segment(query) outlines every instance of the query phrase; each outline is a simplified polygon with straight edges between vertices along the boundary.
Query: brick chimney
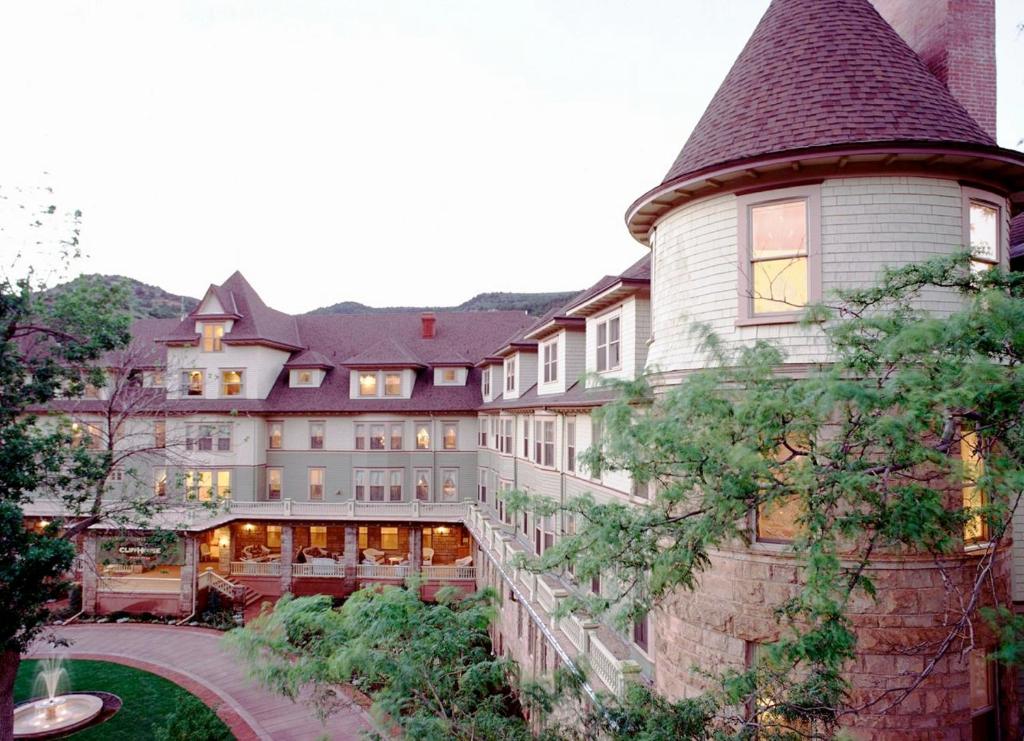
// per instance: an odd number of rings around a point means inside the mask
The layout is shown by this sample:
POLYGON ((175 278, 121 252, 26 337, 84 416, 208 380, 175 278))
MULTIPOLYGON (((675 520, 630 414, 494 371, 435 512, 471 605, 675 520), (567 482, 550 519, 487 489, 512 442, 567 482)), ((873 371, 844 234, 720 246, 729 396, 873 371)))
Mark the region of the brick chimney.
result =
POLYGON ((425 312, 421 314, 421 322, 422 338, 427 339, 432 339, 435 335, 435 328, 436 318, 433 312, 425 312))
POLYGON ((872 0, 877 10, 921 58, 932 73, 941 80, 981 127, 995 139, 996 131, 995 0, 872 0))

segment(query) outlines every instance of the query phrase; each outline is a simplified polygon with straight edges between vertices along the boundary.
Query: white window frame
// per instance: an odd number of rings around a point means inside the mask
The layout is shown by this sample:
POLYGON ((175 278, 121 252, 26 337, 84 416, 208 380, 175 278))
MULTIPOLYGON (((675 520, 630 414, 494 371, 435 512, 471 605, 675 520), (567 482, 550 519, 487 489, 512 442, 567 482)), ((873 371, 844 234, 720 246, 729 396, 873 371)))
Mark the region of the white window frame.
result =
POLYGON ((403 392, 403 372, 385 371, 381 375, 381 382, 379 385, 384 397, 401 397, 403 392), (397 378, 398 384, 396 393, 389 393, 388 388, 388 378, 397 378))
POLYGON ((268 420, 267 425, 267 450, 280 450, 284 448, 284 420, 268 420), (278 442, 276 446, 273 443, 275 426, 279 429, 278 442))
POLYGON ((491 391, 491 366, 486 366, 483 370, 481 380, 482 396, 486 399, 490 397, 491 391))
POLYGON ((201 398, 205 396, 205 369, 195 368, 190 369, 181 370, 181 395, 185 397, 201 398), (198 373, 199 382, 198 393, 192 393, 193 386, 192 383, 192 377, 198 373))
POLYGON ((222 368, 220 371, 220 396, 223 398, 243 398, 245 394, 246 373, 244 368, 222 368), (228 394, 227 389, 226 373, 228 373, 237 373, 239 378, 238 393, 228 394))
POLYGON ((622 327, 621 312, 617 311, 595 322, 595 369, 600 373, 619 371, 622 367, 622 327), (609 357, 613 346, 615 347, 617 355, 617 362, 612 364, 609 357), (616 337, 614 342, 611 338, 611 330, 614 325, 616 329, 616 337), (604 342, 601 341, 602 330, 604 334, 604 342), (604 359, 602 368, 602 353, 604 359))
POLYGON ((516 387, 516 357, 512 356, 505 360, 505 391, 507 392, 514 391, 516 387))
POLYGON ((542 351, 543 383, 554 383, 558 382, 558 361, 559 339, 556 338, 542 345, 542 351))
POLYGON ((974 271, 984 270, 1003 264, 1003 242, 1005 226, 1004 201, 994 194, 979 189, 966 186, 962 186, 963 216, 963 232, 964 248, 972 254, 971 264, 974 271), (995 255, 994 259, 974 254, 974 246, 971 240, 971 207, 975 204, 996 210, 996 232, 995 255))
POLYGON ((431 450, 433 437, 432 432, 432 425, 430 421, 415 421, 415 430, 414 441, 416 450, 431 450), (426 444, 423 446, 420 434, 422 431, 426 431, 427 437, 426 444))
POLYGON ((392 502, 400 502, 404 500, 404 480, 403 482, 404 472, 402 469, 391 469, 388 476, 387 495, 387 501, 392 502), (397 498, 396 495, 396 486, 397 488, 397 498))
POLYGON ((388 423, 388 444, 390 450, 404 450, 404 423, 398 422, 388 423), (395 445, 397 437, 397 445, 395 445))
POLYGON ((441 492, 442 501, 459 501, 459 468, 443 468, 440 470, 441 492), (444 488, 445 480, 450 478, 454 486, 454 494, 450 499, 445 493, 444 488))
POLYGON ((284 479, 282 467, 268 467, 267 470, 266 484, 267 498, 268 501, 280 501, 283 497, 283 483, 284 479), (279 488, 276 497, 272 495, 271 481, 275 472, 277 475, 279 488))
POLYGON ((201 352, 207 353, 212 352, 223 352, 223 337, 226 328, 224 322, 208 322, 204 321, 202 324, 202 330, 200 344, 201 352), (213 330, 220 329, 219 333, 214 331, 207 335, 207 329, 213 330))
POLYGON ((309 420, 308 442, 310 450, 324 450, 326 442, 326 420, 309 420), (320 429, 319 444, 315 444, 314 429, 318 425, 320 429))
POLYGON ((413 472, 413 497, 418 501, 432 501, 432 468, 416 468, 413 472), (421 477, 426 485, 426 498, 420 497, 420 483, 421 477))
POLYGON ((326 487, 326 467, 309 467, 307 477, 308 486, 307 493, 309 501, 315 501, 320 502, 325 501, 326 487), (319 473, 320 483, 314 483, 314 474, 319 473), (318 496, 314 496, 317 485, 319 488, 318 496))
POLYGON ((459 441, 458 422, 447 421, 442 423, 442 449, 450 451, 459 449, 458 446, 459 441), (449 431, 453 431, 453 445, 449 447, 449 431))

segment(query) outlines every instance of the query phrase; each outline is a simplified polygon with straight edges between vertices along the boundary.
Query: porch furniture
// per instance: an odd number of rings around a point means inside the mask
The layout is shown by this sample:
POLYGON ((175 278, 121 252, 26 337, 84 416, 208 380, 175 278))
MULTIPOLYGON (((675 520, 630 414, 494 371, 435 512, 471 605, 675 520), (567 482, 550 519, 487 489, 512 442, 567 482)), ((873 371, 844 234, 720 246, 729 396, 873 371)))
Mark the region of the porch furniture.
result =
POLYGON ((398 565, 403 562, 403 558, 399 556, 389 556, 388 559, 389 563, 393 565, 398 565))
POLYGON ((430 547, 424 547, 422 550, 422 563, 424 566, 428 566, 432 565, 432 559, 434 555, 434 549, 430 547))
POLYGON ((200 551, 201 561, 207 561, 211 560, 211 549, 209 543, 200 543, 200 551))
POLYGON ((262 544, 251 544, 243 548, 242 555, 242 561, 257 560, 263 560, 271 554, 270 548, 262 544))
POLYGON ((468 566, 472 564, 473 558, 471 555, 455 559, 454 564, 457 566, 468 566))
POLYGON ((366 560, 364 562, 372 563, 375 564, 380 563, 382 557, 386 556, 386 553, 377 549, 371 548, 367 548, 363 550, 363 554, 366 560))
POLYGON ((311 562, 315 559, 329 558, 330 554, 327 550, 318 546, 309 546, 301 550, 307 562, 311 562))

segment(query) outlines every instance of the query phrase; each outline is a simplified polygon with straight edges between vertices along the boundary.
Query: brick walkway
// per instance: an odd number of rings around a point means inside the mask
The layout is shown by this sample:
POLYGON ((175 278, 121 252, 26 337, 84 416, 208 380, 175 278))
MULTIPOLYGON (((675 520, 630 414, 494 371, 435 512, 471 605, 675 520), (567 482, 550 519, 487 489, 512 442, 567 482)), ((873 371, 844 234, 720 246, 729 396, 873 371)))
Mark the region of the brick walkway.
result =
POLYGON ((216 710, 239 740, 311 741, 325 736, 335 741, 361 738, 361 732, 373 727, 370 717, 361 707, 353 705, 331 717, 324 728, 308 707, 261 688, 245 676, 245 671, 236 658, 221 646, 222 633, 209 629, 135 624, 82 624, 53 629, 53 635, 68 640, 71 645, 54 650, 43 641, 38 642, 26 656, 37 657, 58 653, 68 658, 99 659, 136 667, 164 676, 192 692, 216 710))

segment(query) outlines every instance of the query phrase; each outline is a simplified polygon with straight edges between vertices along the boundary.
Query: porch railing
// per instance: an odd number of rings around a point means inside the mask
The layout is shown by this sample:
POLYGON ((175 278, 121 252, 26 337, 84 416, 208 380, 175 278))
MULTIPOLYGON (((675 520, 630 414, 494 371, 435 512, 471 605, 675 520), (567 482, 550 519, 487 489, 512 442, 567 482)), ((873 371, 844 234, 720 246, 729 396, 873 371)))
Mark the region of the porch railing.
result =
POLYGON ((250 576, 254 577, 281 576, 281 563, 278 561, 231 561, 229 573, 234 576, 250 576))
POLYGON ((286 498, 278 501, 232 501, 227 506, 232 514, 260 517, 291 516, 349 519, 418 519, 422 518, 442 521, 461 522, 467 517, 469 502, 372 502, 360 501, 326 502, 296 501, 286 498))
POLYGON ((412 573, 410 566, 371 564, 359 564, 357 567, 357 577, 362 578, 405 579, 412 573))
POLYGON ((234 599, 237 585, 224 578, 211 569, 206 569, 199 574, 198 581, 198 585, 199 589, 207 588, 212 589, 224 596, 230 599, 234 599))
POLYGON ((476 570, 474 566, 440 565, 432 565, 423 568, 423 577, 430 580, 476 580, 476 570))
POLYGON ((344 578, 347 573, 345 564, 340 562, 332 562, 328 563, 302 563, 292 564, 292 573, 293 577, 317 577, 344 578))

